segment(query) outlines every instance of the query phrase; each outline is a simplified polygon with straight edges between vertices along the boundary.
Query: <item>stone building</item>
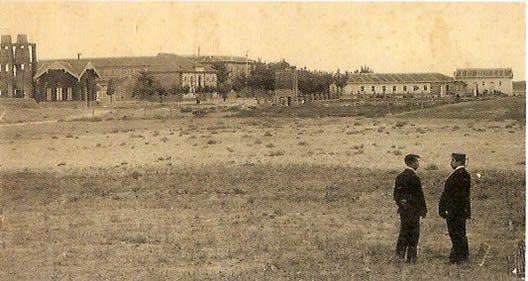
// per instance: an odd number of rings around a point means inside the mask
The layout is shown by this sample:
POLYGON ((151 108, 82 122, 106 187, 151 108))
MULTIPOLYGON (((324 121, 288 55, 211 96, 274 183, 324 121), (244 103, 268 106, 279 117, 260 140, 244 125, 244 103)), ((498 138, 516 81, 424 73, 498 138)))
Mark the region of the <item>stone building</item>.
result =
POLYGON ((10 35, 2 35, 0 41, 0 97, 19 98, 33 98, 33 77, 35 74, 37 66, 37 61, 36 44, 28 42, 27 35, 18 33, 16 42, 13 43, 10 35))
POLYGON ((458 69, 454 72, 454 78, 455 80, 464 82, 467 86, 466 91, 470 92, 474 95, 493 94, 497 92, 501 92, 508 95, 512 95, 512 85, 513 73, 511 68, 464 68, 458 69))
POLYGON ((99 100, 103 99, 106 100, 106 93, 110 80, 114 80, 116 96, 112 97, 112 100, 117 101, 127 100, 132 98, 131 85, 134 85, 136 77, 142 72, 148 73, 166 89, 170 89, 174 87, 188 88, 189 93, 193 93, 204 87, 215 88, 217 84, 216 71, 209 66, 200 64, 186 58, 172 54, 159 54, 155 56, 127 57, 88 58, 78 59, 68 59, 45 61, 47 63, 51 62, 76 65, 79 64, 89 64, 95 68, 100 77, 97 82, 100 89, 97 94, 99 100))
POLYGON ((441 97, 455 94, 455 84, 451 77, 438 73, 355 73, 347 75, 347 83, 344 88, 342 98, 352 97, 409 97, 441 97))
POLYGON ((36 101, 85 101, 87 102, 96 100, 96 80, 100 75, 91 62, 78 60, 69 62, 63 61, 50 61, 40 62, 38 71, 33 78, 35 82, 34 97, 36 101))
POLYGON ((224 65, 229 73, 228 76, 228 80, 233 81, 237 77, 243 76, 247 77, 250 75, 251 71, 255 69, 256 61, 252 60, 245 57, 235 56, 191 56, 192 59, 204 65, 212 66, 216 63, 220 63, 224 65))

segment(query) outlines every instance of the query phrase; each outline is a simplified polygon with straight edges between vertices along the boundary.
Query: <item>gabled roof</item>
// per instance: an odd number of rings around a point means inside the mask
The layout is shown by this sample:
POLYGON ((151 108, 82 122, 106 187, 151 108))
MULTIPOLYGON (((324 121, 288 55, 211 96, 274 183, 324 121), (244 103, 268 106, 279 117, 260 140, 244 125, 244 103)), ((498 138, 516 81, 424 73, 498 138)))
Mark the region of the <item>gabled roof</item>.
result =
POLYGON ((195 66, 203 66, 205 72, 215 72, 215 70, 209 66, 203 65, 187 58, 173 54, 160 53, 156 56, 121 57, 103 57, 95 58, 73 59, 51 60, 39 61, 42 62, 51 62, 60 61, 69 63, 82 62, 91 62, 95 68, 103 69, 109 67, 137 67, 143 69, 144 71, 159 72, 195 72, 195 66))
POLYGON ((353 83, 357 84, 362 83, 407 83, 430 82, 451 82, 454 80, 452 78, 446 75, 439 73, 354 73, 348 75, 348 83, 353 83))
POLYGON ((100 76, 93 64, 89 61, 80 61, 75 61, 39 61, 39 66, 37 72, 33 78, 36 79, 48 72, 50 70, 62 70, 67 73, 71 75, 78 80, 82 79, 81 78, 87 70, 93 70, 96 76, 100 78, 100 76))
POLYGON ((511 68, 461 68, 456 70, 454 75, 455 79, 474 78, 513 78, 513 73, 511 68))
POLYGON ((198 61, 202 63, 208 64, 216 62, 229 63, 238 63, 243 64, 247 63, 249 64, 253 64, 256 62, 255 61, 245 57, 239 56, 185 56, 187 57, 194 60, 198 61))

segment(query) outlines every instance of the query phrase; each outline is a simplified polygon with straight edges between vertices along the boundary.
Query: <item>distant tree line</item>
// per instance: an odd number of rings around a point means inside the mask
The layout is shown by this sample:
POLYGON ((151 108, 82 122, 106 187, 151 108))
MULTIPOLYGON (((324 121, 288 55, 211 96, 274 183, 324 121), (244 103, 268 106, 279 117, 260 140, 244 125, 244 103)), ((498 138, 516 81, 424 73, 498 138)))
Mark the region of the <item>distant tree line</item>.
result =
MULTIPOLYGON (((242 74, 229 80, 230 73, 224 64, 220 62, 212 64, 212 68, 216 70, 217 80, 217 87, 195 87, 195 93, 208 93, 215 92, 224 97, 231 91, 239 92, 245 89, 260 89, 267 93, 275 89, 275 72, 290 69, 296 69, 298 80, 298 89, 304 94, 328 93, 331 84, 335 85, 338 91, 341 92, 347 83, 349 72, 342 73, 339 69, 334 73, 321 71, 309 70, 306 67, 298 69, 283 59, 279 62, 257 62, 248 76, 242 74)), ((191 91, 189 86, 174 85, 168 88, 163 87, 149 72, 139 72, 133 92, 133 96, 143 99, 158 96, 162 102, 165 95, 182 95, 191 91)), ((113 95, 116 85, 115 80, 110 80, 107 91, 107 95, 113 95)), ((356 69, 353 73, 373 73, 373 70, 366 66, 361 66, 360 69, 356 69)))

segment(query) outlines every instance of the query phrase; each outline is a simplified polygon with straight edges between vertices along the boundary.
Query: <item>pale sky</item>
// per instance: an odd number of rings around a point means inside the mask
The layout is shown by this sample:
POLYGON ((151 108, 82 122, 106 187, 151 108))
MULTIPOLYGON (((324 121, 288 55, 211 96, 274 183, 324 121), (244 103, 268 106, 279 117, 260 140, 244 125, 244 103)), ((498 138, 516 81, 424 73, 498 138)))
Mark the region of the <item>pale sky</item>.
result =
POLYGON ((386 3, 346 2, 328 3, 300 2, 280 3, 225 3, 220 2, 176 3, 120 3, 116 2, 96 3, 79 2, 67 3, 38 3, 14 2, 0 4, 0 34, 10 34, 16 40, 16 33, 26 33, 31 41, 37 43, 38 58, 75 58, 77 53, 82 53, 83 57, 155 55, 159 52, 169 52, 183 55, 196 53, 199 45, 203 54, 244 56, 247 51, 250 58, 277 61, 283 58, 295 65, 317 70, 334 71, 338 69, 352 71, 362 65, 368 65, 377 72, 438 72, 451 75, 457 67, 512 67, 515 80, 525 80, 525 3, 483 3, 469 2, 449 3, 427 2, 386 3))

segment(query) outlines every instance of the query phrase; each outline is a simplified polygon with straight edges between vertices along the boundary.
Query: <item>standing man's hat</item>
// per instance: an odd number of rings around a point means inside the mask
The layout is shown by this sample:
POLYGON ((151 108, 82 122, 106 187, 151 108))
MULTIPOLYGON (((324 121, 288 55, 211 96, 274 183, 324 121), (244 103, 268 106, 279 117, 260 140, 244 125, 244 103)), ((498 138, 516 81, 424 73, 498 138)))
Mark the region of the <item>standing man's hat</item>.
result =
POLYGON ((420 159, 420 156, 416 154, 409 154, 407 155, 406 155, 404 159, 405 163, 407 163, 415 160, 420 159))
POLYGON ((460 153, 452 153, 452 158, 458 161, 462 161, 462 162, 466 160, 466 154, 460 153))

